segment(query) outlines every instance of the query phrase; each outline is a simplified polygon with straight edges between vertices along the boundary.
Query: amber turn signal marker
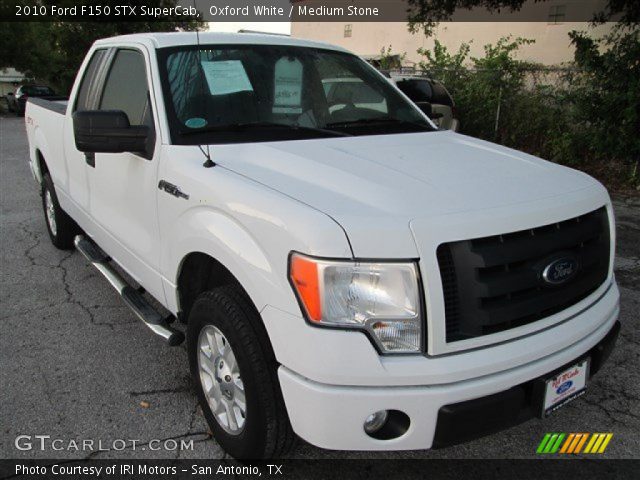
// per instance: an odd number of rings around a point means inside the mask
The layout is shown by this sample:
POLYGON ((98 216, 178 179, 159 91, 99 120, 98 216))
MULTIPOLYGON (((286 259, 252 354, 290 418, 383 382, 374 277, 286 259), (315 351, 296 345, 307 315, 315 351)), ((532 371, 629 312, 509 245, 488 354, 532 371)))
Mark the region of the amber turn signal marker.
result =
POLYGON ((306 310, 308 316, 312 321, 321 322, 322 314, 318 277, 318 269, 317 265, 313 260, 294 254, 291 259, 290 266, 290 277, 298 295, 306 310))

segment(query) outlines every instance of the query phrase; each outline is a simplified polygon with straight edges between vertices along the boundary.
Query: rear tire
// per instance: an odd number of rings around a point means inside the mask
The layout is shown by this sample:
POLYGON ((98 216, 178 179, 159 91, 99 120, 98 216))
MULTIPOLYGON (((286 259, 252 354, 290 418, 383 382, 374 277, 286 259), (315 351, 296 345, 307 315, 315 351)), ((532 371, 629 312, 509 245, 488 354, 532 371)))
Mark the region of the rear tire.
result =
POLYGON ((59 205, 54 185, 49 173, 45 173, 43 177, 42 188, 42 202, 46 226, 52 243, 57 248, 63 250, 71 249, 74 245, 74 237, 81 231, 75 222, 59 205))
POLYGON ((292 447, 295 437, 288 418, 277 375, 277 363, 260 316, 244 292, 238 286, 228 285, 201 294, 196 300, 188 317, 187 346, 192 378, 195 384, 200 405, 215 439, 226 452, 238 459, 259 459, 281 457, 292 447), (225 370, 230 366, 239 367, 232 372, 225 370), (236 412, 232 422, 224 421, 236 412))

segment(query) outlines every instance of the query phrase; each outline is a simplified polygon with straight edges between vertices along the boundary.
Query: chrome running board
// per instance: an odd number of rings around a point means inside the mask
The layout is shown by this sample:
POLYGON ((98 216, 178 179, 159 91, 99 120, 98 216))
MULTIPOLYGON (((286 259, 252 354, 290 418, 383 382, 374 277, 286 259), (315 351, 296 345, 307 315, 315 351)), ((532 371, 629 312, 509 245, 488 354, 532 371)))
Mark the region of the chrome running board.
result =
POLYGON ((130 285, 109 265, 111 258, 89 239, 82 235, 77 235, 74 240, 75 247, 109 282, 114 289, 118 292, 124 301, 136 315, 152 332, 161 337, 172 347, 181 344, 185 338, 182 332, 171 327, 168 321, 171 317, 165 318, 146 300, 140 292, 130 285))

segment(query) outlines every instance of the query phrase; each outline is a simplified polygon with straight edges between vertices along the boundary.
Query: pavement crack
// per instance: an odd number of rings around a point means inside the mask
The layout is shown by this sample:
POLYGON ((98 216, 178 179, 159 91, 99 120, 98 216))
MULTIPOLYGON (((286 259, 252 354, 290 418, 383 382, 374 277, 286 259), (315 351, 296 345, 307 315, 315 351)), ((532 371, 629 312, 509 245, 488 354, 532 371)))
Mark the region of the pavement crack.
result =
POLYGON ((34 255, 33 256, 33 251, 40 246, 41 243, 40 236, 34 232, 31 231, 23 222, 17 225, 21 231, 29 238, 33 240, 33 243, 27 247, 23 252, 23 254, 29 261, 31 266, 39 266, 34 255))

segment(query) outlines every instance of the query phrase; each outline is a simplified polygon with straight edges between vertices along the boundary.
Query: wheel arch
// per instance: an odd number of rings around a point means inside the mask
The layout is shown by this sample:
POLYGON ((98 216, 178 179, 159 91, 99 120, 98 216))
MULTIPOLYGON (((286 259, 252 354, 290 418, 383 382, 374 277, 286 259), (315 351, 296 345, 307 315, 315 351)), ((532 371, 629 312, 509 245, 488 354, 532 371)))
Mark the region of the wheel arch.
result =
POLYGON ((222 263, 211 255, 201 251, 195 251, 187 254, 182 259, 178 270, 176 286, 181 318, 186 322, 190 311, 198 295, 205 291, 226 285, 235 285, 240 288, 258 311, 258 308, 245 288, 235 275, 222 263))
POLYGON ((163 267, 166 299, 169 309, 186 317, 194 292, 206 286, 214 286, 226 282, 238 283, 247 294, 259 312, 268 304, 287 311, 299 309, 298 305, 287 279, 287 264, 289 251, 282 248, 281 241, 274 250, 274 240, 254 234, 239 220, 226 213, 208 206, 199 206, 183 213, 171 226, 163 243, 163 267))
POLYGON ((35 153, 35 172, 37 180, 42 183, 44 175, 50 172, 44 156, 40 148, 36 148, 35 153))
POLYGON ((31 158, 31 162, 34 176, 39 183, 42 184, 45 172, 51 174, 50 166, 47 162, 47 159, 50 158, 49 146, 41 128, 36 127, 33 133, 32 140, 33 138, 33 144, 31 158))
POLYGON ((265 340, 265 353, 276 358, 272 337, 261 314, 260 309, 241 281, 221 262, 209 254, 199 251, 195 251, 186 255, 181 262, 177 283, 177 295, 180 309, 177 316, 181 322, 188 324, 189 314, 198 297, 203 293, 219 287, 234 286, 253 308, 258 320, 257 324, 250 327, 256 329, 265 340))

